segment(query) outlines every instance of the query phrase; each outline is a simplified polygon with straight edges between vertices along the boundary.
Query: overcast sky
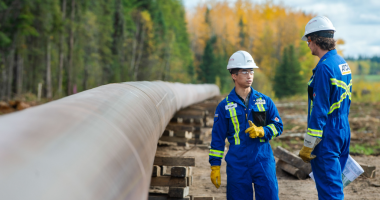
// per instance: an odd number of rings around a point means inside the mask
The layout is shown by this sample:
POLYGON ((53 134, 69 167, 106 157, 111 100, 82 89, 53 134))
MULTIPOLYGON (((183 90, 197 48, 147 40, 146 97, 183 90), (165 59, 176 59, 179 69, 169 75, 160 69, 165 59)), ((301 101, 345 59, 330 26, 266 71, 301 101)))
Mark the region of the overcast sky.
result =
MULTIPOLYGON (((302 10, 308 13, 313 13, 317 15, 323 15, 329 18, 332 22, 336 29, 335 39, 342 39, 347 43, 342 46, 344 56, 352 56, 357 57, 358 55, 369 56, 375 55, 380 56, 380 0, 317 0, 287 0, 283 1, 277 0, 272 1, 277 4, 281 3, 296 10, 302 10)), ((186 9, 190 11, 200 2, 204 2, 204 0, 182 0, 186 9)), ((265 0, 250 0, 253 2, 265 2, 265 0)), ((227 0, 233 2, 236 0, 227 0)), ((223 0, 215 0, 219 2, 223 0)))

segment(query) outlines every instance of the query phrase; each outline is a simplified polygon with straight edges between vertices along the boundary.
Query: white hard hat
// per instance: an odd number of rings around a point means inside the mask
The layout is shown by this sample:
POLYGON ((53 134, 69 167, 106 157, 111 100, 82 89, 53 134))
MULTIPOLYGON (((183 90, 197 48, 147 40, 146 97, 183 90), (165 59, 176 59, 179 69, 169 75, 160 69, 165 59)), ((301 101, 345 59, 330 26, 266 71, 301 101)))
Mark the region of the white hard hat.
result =
POLYGON ((315 17, 308 22, 305 28, 305 32, 303 38, 302 36, 302 40, 307 41, 307 39, 306 35, 307 35, 314 32, 326 30, 331 30, 335 32, 335 28, 332 23, 327 17, 323 16, 319 16, 315 17))
POLYGON ((246 69, 255 68, 259 68, 255 63, 252 57, 248 52, 240 50, 240 51, 235 52, 230 58, 228 62, 227 69, 241 68, 246 69))

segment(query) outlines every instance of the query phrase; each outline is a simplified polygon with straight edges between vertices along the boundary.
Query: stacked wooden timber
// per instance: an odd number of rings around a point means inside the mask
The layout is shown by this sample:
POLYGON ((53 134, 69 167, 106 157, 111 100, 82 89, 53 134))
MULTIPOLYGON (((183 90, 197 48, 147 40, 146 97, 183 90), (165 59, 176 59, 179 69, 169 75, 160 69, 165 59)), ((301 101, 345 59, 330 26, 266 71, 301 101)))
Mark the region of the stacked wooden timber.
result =
POLYGON ((189 188, 192 184, 193 178, 192 173, 192 169, 195 165, 195 157, 160 157, 156 156, 154 162, 153 171, 152 173, 151 186, 148 200, 170 200, 174 199, 179 200, 190 200, 191 198, 189 195, 189 188))
POLYGON ((166 145, 175 146, 185 146, 187 147, 191 145, 203 146, 207 146, 209 145, 204 143, 204 139, 208 138, 211 134, 211 133, 215 111, 218 104, 224 97, 219 96, 200 103, 192 105, 177 112, 173 117, 158 142, 158 145, 162 146, 166 145))
POLYGON ((306 163, 298 156, 294 154, 279 146, 275 149, 274 154, 279 159, 276 165, 276 167, 296 177, 301 180, 308 178, 309 174, 312 172, 311 165, 310 163, 306 163))
POLYGON ((16 100, 11 100, 7 102, 4 101, 0 101, 0 114, 5 114, 20 110, 22 110, 30 107, 36 104, 37 103, 31 102, 32 103, 27 103, 22 101, 16 100))
MULTIPOLYGON (((303 162, 303 160, 298 156, 294 154, 279 146, 275 150, 273 155, 280 159, 277 162, 276 167, 296 177, 301 180, 304 179, 308 178, 310 173, 312 172, 311 164, 303 162)), ((369 178, 374 178, 375 174, 376 166, 373 166, 361 163, 357 163, 363 168, 364 172, 364 173, 360 175, 369 178)))

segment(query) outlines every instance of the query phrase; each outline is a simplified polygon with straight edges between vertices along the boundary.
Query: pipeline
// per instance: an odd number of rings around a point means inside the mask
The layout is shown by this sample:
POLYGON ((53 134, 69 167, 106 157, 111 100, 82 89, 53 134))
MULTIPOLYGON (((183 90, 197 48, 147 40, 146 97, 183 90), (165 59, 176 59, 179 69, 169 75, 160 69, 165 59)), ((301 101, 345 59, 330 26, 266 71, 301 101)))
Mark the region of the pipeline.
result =
POLYGON ((219 94, 219 88, 215 85, 206 84, 198 85, 155 81, 153 82, 130 82, 105 85, 22 111, 6 115, 0 117, 0 199, 25 200, 117 200, 121 199, 146 200, 148 195, 153 163, 158 141, 166 126, 176 111, 219 94))

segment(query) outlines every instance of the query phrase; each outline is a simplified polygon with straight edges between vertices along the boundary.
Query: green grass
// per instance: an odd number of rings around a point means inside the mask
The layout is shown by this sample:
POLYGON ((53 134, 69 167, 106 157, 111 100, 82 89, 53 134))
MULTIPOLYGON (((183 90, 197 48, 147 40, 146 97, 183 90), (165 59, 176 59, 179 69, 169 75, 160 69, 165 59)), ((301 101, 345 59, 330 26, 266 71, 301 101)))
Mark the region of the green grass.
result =
POLYGON ((380 75, 353 75, 353 77, 354 81, 358 81, 362 80, 368 82, 380 82, 380 75))
POLYGON ((272 149, 275 149, 279 146, 284 147, 282 148, 288 149, 290 148, 286 143, 281 141, 282 140, 279 140, 273 139, 269 141, 270 145, 271 145, 272 149))
POLYGON ((374 147, 369 147, 366 145, 356 144, 350 147, 350 152, 353 153, 359 154, 370 155, 374 153, 374 147))

